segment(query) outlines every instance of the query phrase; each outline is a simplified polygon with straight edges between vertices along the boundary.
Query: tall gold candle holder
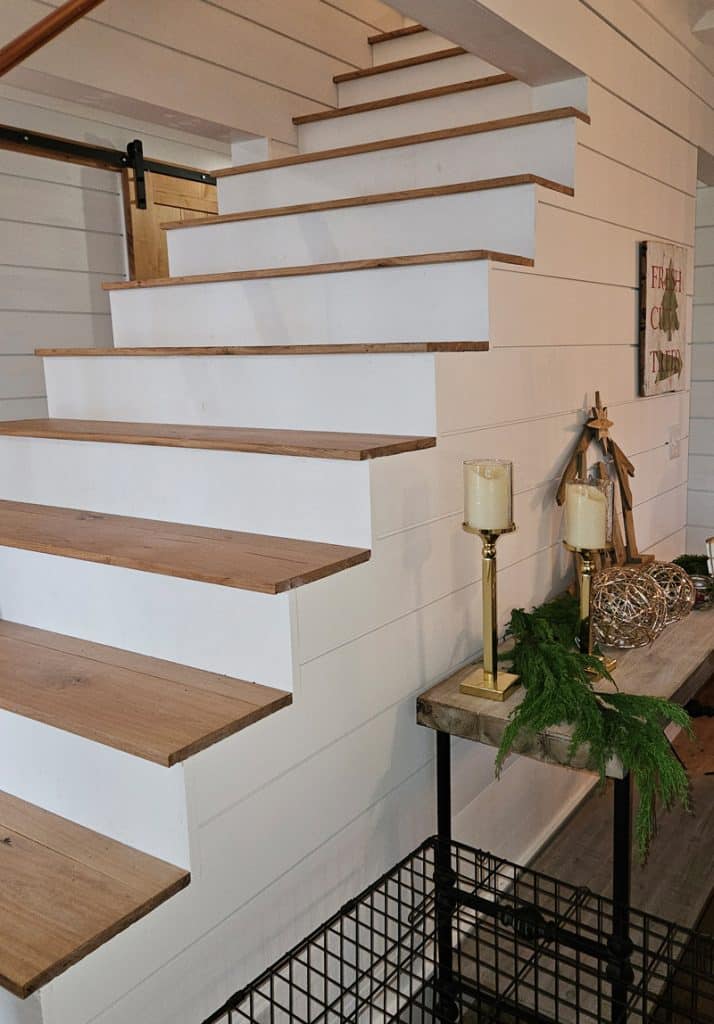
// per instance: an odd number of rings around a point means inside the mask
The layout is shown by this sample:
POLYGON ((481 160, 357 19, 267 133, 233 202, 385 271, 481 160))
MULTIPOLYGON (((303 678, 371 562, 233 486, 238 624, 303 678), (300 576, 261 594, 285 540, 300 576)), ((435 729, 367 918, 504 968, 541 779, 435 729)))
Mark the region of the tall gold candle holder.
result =
MULTIPOLYGON (((593 654, 591 612, 592 586, 596 556, 611 549, 613 512, 612 505, 612 487, 609 481, 576 479, 567 484, 565 490, 565 532, 564 543, 567 549, 579 556, 579 644, 581 653, 593 654)), ((603 656, 602 660, 609 672, 616 666, 616 662, 603 656)))
POLYGON ((482 543, 482 587, 484 652, 482 665, 476 668, 461 681, 460 688, 461 693, 496 701, 504 701, 518 683, 518 676, 498 670, 498 633, 496 545, 499 537, 515 530, 512 515, 512 464, 501 460, 484 459, 464 462, 465 518, 463 529, 468 533, 478 535, 482 543))

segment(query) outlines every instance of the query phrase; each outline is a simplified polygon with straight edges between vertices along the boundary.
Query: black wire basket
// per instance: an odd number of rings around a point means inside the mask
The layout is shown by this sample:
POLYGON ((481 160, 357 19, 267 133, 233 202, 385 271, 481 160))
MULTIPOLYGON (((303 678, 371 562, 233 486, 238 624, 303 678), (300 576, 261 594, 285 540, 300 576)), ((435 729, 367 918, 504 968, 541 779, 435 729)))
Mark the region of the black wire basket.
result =
POLYGON ((463 845, 431 838, 361 894, 209 1018, 204 1024, 336 1024, 343 1021, 358 1024, 421 1024, 438 1021, 462 1021, 466 1024, 603 1024, 714 1024, 714 940, 634 909, 614 906, 613 901, 463 845))

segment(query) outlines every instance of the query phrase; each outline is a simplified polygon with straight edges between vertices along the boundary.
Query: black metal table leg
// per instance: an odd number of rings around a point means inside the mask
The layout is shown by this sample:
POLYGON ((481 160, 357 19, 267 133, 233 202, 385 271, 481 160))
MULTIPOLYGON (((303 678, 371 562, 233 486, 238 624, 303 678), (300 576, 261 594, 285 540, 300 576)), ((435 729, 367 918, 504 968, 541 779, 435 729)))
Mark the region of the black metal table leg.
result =
POLYGON ((437 828, 438 840, 435 857, 436 919, 437 935, 437 964, 435 1018, 441 1021, 455 1021, 459 1018, 458 1005, 454 997, 454 984, 452 922, 455 906, 454 894, 456 879, 451 863, 451 738, 449 733, 436 732, 437 828))
POLYGON ((633 974, 629 959, 632 951, 632 946, 629 936, 629 914, 631 882, 632 831, 630 774, 614 781, 612 867, 613 931, 609 946, 617 961, 608 967, 608 976, 612 982, 612 1023, 622 1024, 626 1019, 628 985, 632 980, 633 974))

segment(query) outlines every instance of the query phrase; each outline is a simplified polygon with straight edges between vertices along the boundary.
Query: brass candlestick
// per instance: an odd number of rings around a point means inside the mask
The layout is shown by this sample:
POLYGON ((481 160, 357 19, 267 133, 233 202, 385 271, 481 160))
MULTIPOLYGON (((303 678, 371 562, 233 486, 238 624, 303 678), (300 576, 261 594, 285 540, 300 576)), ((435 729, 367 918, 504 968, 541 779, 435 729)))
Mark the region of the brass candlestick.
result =
POLYGON ((498 633, 496 544, 500 535, 515 531, 515 525, 495 530, 482 530, 464 523, 463 528, 466 532, 478 535, 482 542, 482 587, 483 609, 483 632, 484 642, 483 665, 473 670, 460 684, 460 692, 470 695, 497 701, 504 701, 518 683, 519 676, 498 670, 498 633))
MULTIPOLYGON (((580 651, 585 654, 593 655, 591 611, 592 587, 592 580, 594 573, 596 554, 609 549, 600 549, 594 550, 575 547, 564 541, 566 549, 580 556, 579 581, 579 641, 580 651)), ((617 664, 616 660, 603 655, 597 655, 609 672, 613 671, 617 664)))

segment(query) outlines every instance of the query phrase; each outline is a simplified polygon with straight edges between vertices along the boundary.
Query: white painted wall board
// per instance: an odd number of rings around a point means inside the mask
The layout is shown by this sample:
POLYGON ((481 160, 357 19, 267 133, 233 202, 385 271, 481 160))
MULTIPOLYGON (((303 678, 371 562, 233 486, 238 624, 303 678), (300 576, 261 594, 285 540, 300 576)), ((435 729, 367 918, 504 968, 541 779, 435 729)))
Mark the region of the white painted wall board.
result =
POLYGON ((484 77, 501 73, 499 69, 481 58, 467 53, 460 55, 391 71, 385 71, 380 74, 338 84, 339 107, 371 101, 484 77))
POLYGON ((47 416, 47 404, 45 396, 36 398, 25 398, 0 400, 0 421, 47 416))
POLYGON ((691 491, 701 491, 714 492, 714 455, 697 455, 691 454, 689 461, 689 483, 691 491))
POLYGON ((303 153, 354 145, 416 133, 433 131, 518 115, 532 110, 531 88, 520 82, 509 82, 477 89, 459 92, 372 110, 305 124, 298 127, 299 148, 303 153))
MULTIPOLYGON (((325 355, 308 356, 184 357, 58 358, 45 360, 51 416, 233 426, 396 433, 435 434, 436 426, 433 355, 414 354, 410 355, 325 355)), ((483 352, 470 354, 476 361, 484 356, 483 352)))
POLYGON ((46 504, 271 535, 287 536, 330 543, 369 547, 371 543, 368 463, 231 452, 16 437, 0 437, 0 498, 46 504))
POLYGON ((697 190, 696 213, 695 278, 693 319, 695 344, 691 346, 691 380, 690 473, 688 505, 687 549, 694 553, 703 553, 705 540, 714 533, 714 483, 708 477, 709 460, 714 456, 714 303, 714 215, 714 188, 699 186, 697 190))
POLYGON ((373 65, 378 65, 419 55, 425 53, 429 53, 456 45, 449 40, 432 32, 427 31, 413 35, 382 41, 372 46, 373 65))
POLYGON ((32 355, 36 347, 42 346, 55 347, 112 347, 112 335, 110 315, 108 305, 105 313, 60 313, 54 310, 12 311, 0 311, 0 335, 3 339, 3 349, 9 355, 32 355))
POLYGON ((223 177, 218 180, 219 210, 224 213, 362 195, 524 173, 534 173, 567 185, 573 185, 576 126, 573 118, 494 131, 486 133, 400 147, 396 150, 386 150, 223 177))
POLYGON ((435 264, 409 265, 237 281, 185 284, 109 292, 115 342, 118 347, 221 345, 262 345, 471 340, 488 340, 488 261, 483 259, 435 264))
POLYGON ((38 397, 44 395, 44 385, 41 360, 34 356, 12 355, 0 355, 0 398, 14 398, 21 395, 26 396, 38 397))
POLYGON ((660 122, 644 117, 636 108, 595 81, 590 80, 589 109, 591 124, 580 128, 580 140, 592 149, 611 157, 642 173, 691 195, 695 191, 697 155, 696 147, 667 126, 669 121, 660 122))
POLYGON ((298 266, 316 263, 481 249, 532 257, 535 245, 535 185, 522 185, 514 187, 384 203, 173 230, 167 233, 171 274, 175 276, 249 269, 253 267, 298 266))
POLYGON ((491 309, 490 339, 495 347, 515 346, 519 347, 597 345, 630 345, 635 343, 637 336, 638 299, 636 289, 619 285, 608 285, 557 277, 543 277, 538 274, 503 272, 495 267, 492 272, 490 297, 491 309), (591 311, 587 330, 583 330, 584 311, 591 311))
POLYGON ((183 767, 178 765, 170 769, 25 717, 2 711, 0 715, 0 762, 4 791, 145 852, 180 866, 189 867, 183 767))
POLYGON ((290 615, 292 594, 267 595, 18 549, 0 547, 0 613, 3 618, 212 671, 291 690, 293 681, 290 615))
POLYGON ((590 148, 588 144, 582 143, 578 146, 576 192, 575 198, 554 194, 551 202, 643 232, 646 238, 652 233, 679 244, 692 245, 695 216, 694 179, 689 193, 650 177, 590 148))

